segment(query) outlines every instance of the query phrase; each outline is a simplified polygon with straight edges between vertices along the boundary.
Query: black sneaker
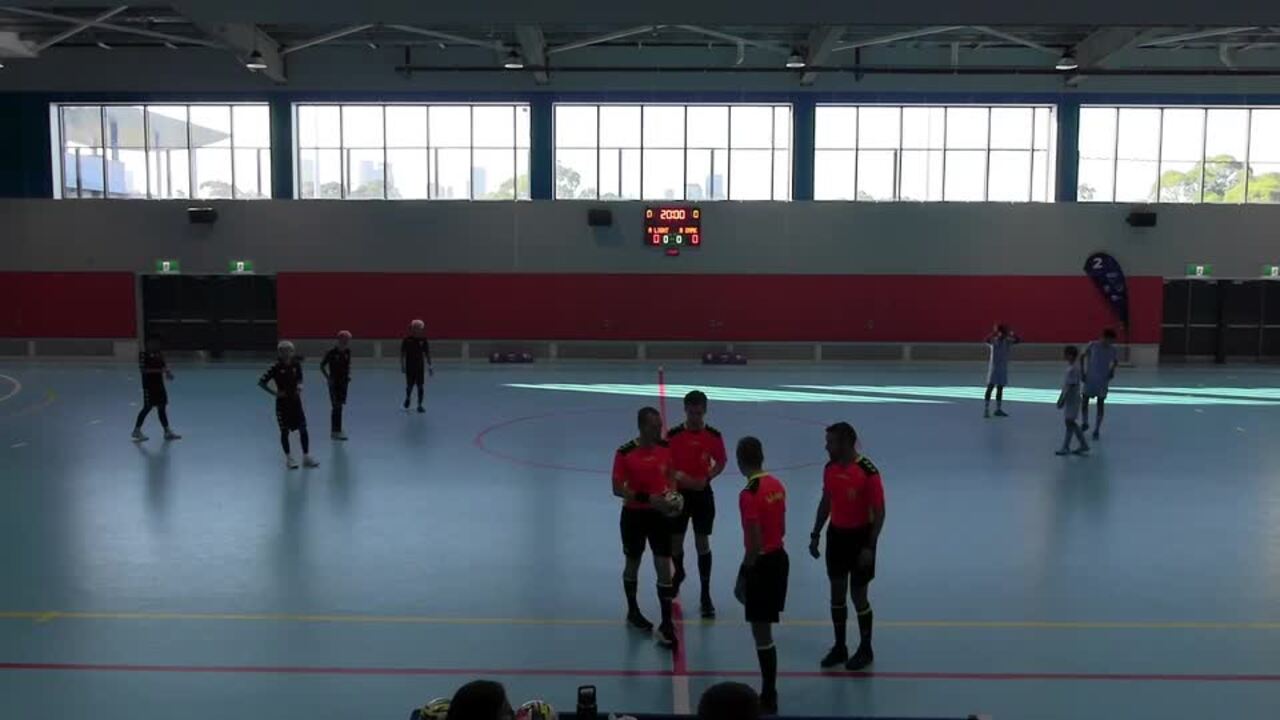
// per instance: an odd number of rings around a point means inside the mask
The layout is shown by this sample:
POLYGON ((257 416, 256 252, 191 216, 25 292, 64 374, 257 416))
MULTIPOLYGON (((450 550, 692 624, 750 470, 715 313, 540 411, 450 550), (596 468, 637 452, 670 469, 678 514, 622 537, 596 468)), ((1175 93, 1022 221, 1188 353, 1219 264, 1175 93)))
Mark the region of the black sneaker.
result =
POLYGON ((847 647, 843 645, 835 645, 820 662, 821 667, 829 669, 837 666, 845 662, 849 658, 847 647))
POLYGON ((1095 430, 1092 434, 1092 438, 1095 442, 1100 440, 1100 435, 1099 431, 1095 430))
POLYGON ((417 406, 417 412, 420 413, 425 413, 425 409, 422 405, 418 405, 420 406, 417 406))
POLYGON ((669 625, 664 625, 659 627, 656 632, 655 637, 659 645, 665 648, 671 649, 673 652, 677 649, 678 643, 675 632, 673 627, 669 625))
POLYGON ((849 671, 861 671, 873 663, 874 659, 874 654, 870 647, 860 646, 853 656, 845 663, 845 669, 849 671))
POLYGON ((763 714, 767 716, 774 716, 778 715, 778 700, 776 693, 760 693, 760 706, 763 714))
POLYGON ((1085 422, 1081 424, 1081 428, 1080 428, 1082 432, 1088 431, 1090 428, 1089 422, 1085 422))
POLYGON ((1001 409, 997 409, 994 413, 994 417, 1008 417, 1008 414, 1001 409))
POLYGON ((638 611, 628 613, 627 620, 627 624, 633 628, 646 632, 650 632, 654 629, 654 625, 638 611))
POLYGON ((716 610, 710 598, 702 598, 700 606, 700 614, 702 618, 708 620, 715 619, 716 615, 716 610))
POLYGON ((403 410, 408 411, 410 406, 410 402, 409 399, 406 399, 403 404, 403 410))

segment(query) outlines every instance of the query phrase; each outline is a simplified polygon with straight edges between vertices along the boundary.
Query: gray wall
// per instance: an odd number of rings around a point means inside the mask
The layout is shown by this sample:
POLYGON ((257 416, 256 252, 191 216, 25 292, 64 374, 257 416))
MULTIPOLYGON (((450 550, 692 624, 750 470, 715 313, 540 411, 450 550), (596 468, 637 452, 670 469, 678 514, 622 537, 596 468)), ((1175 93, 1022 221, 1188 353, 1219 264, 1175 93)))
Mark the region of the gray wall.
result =
POLYGON ((225 272, 229 259, 253 259, 259 273, 287 271, 779 273, 916 274, 1076 274, 1088 254, 1101 249, 1115 254, 1130 275, 1180 276, 1189 262, 1214 264, 1217 277, 1257 277, 1263 263, 1280 263, 1280 206, 1158 206, 1158 227, 1134 230, 1125 224, 1126 206, 1078 204, 746 203, 703 203, 705 247, 673 259, 642 245, 643 204, 574 202, 250 201, 213 203, 221 216, 214 226, 189 225, 184 201, 100 201, 0 200, 0 270, 118 270, 150 272, 157 258, 179 258, 184 272, 225 272), (585 225, 588 207, 611 207, 615 226, 601 230, 585 225))

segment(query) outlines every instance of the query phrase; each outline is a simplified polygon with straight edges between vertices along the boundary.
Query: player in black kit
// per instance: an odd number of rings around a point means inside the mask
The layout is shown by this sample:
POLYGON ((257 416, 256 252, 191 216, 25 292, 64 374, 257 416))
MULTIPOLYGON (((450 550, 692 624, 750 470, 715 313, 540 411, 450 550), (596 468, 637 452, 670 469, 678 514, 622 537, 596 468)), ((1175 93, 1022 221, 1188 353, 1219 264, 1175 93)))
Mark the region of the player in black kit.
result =
POLYGON ((296 356, 294 346, 291 342, 283 341, 278 344, 278 360, 260 379, 258 384, 262 389, 276 398, 276 415, 280 432, 281 447, 285 452, 287 468, 296 469, 298 464, 291 454, 289 438, 290 431, 298 431, 303 452, 303 464, 307 467, 316 467, 319 463, 309 455, 309 438, 301 398, 303 375, 301 364, 296 356), (274 382, 274 391, 268 384, 274 382))
POLYGON ((161 339, 157 336, 148 340, 145 350, 139 354, 139 367, 141 374, 143 393, 143 406, 137 416, 132 438, 136 442, 146 441, 148 437, 142 432, 142 425, 152 408, 156 409, 163 429, 165 440, 176 440, 182 437, 170 428, 167 412, 168 401, 165 380, 172 380, 173 376, 160 349, 161 339))
POLYGON ((418 318, 411 322, 409 335, 403 339, 400 354, 402 371, 406 379, 406 390, 403 408, 409 410, 411 394, 416 386, 417 392, 417 412, 424 413, 423 400, 425 376, 433 373, 429 344, 428 340, 424 337, 424 322, 418 318))
POLYGON ((350 381, 351 355, 349 344, 352 336, 350 332, 343 330, 338 333, 336 345, 327 351, 320 365, 320 369, 328 384, 331 403, 331 439, 341 441, 348 439, 343 430, 343 408, 346 402, 348 386, 350 381))

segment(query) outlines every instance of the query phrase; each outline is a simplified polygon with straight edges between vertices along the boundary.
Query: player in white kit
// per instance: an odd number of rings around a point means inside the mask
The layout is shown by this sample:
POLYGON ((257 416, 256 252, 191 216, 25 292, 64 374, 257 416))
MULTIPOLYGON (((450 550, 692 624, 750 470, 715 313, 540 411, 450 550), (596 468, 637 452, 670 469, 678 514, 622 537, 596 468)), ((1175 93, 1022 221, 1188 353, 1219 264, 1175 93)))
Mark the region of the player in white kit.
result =
POLYGON ((1063 447, 1055 453, 1060 456, 1071 454, 1071 441, 1074 436, 1078 440, 1079 446, 1073 454, 1084 455, 1089 452, 1089 447, 1077 421, 1079 416, 1082 402, 1081 375, 1078 349, 1074 346, 1067 346, 1063 353, 1067 366, 1064 376, 1061 393, 1056 406, 1062 410, 1066 428, 1063 447))
POLYGON ((1020 338, 1009 329, 1007 325, 997 323, 992 334, 985 340, 990 349, 990 357, 984 403, 984 417, 990 417, 990 402, 993 390, 996 394, 996 417, 1004 417, 1008 416, 1002 409, 1003 391, 1008 379, 1008 367, 1012 346, 1021 342, 1020 338))
POLYGON ((1101 339, 1090 342, 1085 351, 1082 359, 1083 377, 1083 419, 1081 430, 1086 432, 1089 428, 1089 404, 1091 397, 1097 400, 1096 420, 1092 437, 1096 442, 1100 437, 1100 432, 1105 412, 1105 400, 1118 363, 1118 353, 1115 347, 1116 334, 1114 330, 1108 328, 1103 331, 1101 339))

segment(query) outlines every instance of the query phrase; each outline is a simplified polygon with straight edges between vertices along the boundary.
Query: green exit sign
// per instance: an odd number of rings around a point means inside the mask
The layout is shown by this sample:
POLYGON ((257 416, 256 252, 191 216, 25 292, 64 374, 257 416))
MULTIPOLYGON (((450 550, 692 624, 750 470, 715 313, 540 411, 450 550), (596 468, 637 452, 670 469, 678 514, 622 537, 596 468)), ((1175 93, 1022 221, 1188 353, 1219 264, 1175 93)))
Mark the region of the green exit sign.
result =
POLYGON ((233 274, 254 274, 254 263, 250 260, 233 260, 229 262, 229 272, 233 274))
POLYGON ((1280 279, 1280 265, 1264 265, 1262 269, 1262 277, 1270 279, 1280 279))
POLYGON ((1186 275, 1189 277, 1208 277, 1212 276, 1213 265, 1203 264, 1188 264, 1186 268, 1186 275))
POLYGON ((180 263, 177 259, 159 259, 155 261, 155 272, 158 274, 177 274, 181 272, 180 263))

